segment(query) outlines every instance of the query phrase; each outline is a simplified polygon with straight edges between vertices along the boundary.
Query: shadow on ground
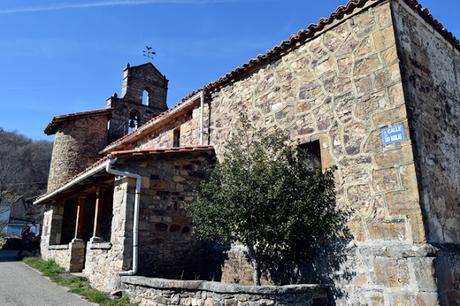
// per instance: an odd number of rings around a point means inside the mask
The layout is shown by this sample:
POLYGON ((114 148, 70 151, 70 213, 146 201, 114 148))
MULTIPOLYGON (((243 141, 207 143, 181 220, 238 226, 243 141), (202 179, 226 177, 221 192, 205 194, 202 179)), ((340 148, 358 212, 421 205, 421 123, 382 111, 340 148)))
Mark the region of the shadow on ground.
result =
POLYGON ((26 246, 24 246, 20 239, 12 237, 8 238, 2 238, 0 249, 0 262, 15 261, 19 261, 26 256, 38 256, 38 249, 36 242, 30 243, 26 246), (23 250, 20 254, 19 250, 23 247, 23 250))
POLYGON ((17 258, 18 250, 0 250, 0 262, 4 262, 19 261, 18 256, 17 258))

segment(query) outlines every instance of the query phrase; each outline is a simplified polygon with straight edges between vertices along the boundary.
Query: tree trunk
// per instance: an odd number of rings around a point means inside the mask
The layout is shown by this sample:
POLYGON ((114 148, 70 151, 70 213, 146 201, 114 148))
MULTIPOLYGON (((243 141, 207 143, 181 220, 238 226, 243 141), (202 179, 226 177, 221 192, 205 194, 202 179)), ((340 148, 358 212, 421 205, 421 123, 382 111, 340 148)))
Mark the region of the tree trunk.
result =
POLYGON ((261 284, 261 274, 260 265, 258 261, 253 247, 248 247, 249 255, 250 258, 252 263, 253 269, 253 280, 255 284, 256 285, 260 286, 261 284))

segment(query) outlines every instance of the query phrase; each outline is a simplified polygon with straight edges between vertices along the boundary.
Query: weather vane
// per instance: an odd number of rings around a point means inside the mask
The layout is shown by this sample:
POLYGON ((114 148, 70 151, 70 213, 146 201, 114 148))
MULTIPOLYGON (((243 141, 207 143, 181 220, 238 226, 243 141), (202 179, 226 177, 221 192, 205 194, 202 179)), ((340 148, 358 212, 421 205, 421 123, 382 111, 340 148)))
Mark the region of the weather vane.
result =
POLYGON ((153 59, 154 55, 156 55, 156 51, 155 53, 150 46, 146 46, 144 50, 143 51, 143 56, 144 56, 148 58, 153 59))

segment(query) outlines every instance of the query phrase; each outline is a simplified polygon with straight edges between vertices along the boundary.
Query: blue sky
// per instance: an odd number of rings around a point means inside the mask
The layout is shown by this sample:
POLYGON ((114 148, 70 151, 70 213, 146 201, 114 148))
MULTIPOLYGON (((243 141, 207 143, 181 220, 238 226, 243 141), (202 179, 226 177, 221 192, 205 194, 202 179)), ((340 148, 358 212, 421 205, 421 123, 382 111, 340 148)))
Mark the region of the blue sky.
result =
MULTIPOLYGON (((43 129, 54 115, 103 108, 106 98, 116 92, 120 93, 122 68, 129 62, 134 65, 146 62, 141 52, 145 45, 151 45, 157 53, 153 62, 170 80, 168 99, 168 106, 176 104, 183 96, 209 82, 214 80, 253 57, 264 52, 300 29, 331 13, 338 5, 345 4, 345 0, 120 0, 1 0, 0 5, 0 104, 0 127, 10 131, 15 130, 34 139, 53 139, 43 134, 43 129)), ((460 0, 422 0, 421 3, 453 33, 460 37, 460 23, 458 16, 460 0)))

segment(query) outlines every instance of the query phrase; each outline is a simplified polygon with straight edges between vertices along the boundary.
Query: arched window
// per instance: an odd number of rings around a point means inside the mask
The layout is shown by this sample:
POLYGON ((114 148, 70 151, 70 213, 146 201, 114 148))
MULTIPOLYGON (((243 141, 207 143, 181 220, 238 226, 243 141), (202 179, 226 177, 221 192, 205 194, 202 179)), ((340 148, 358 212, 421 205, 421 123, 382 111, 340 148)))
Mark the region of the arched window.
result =
POLYGON ((142 104, 148 106, 149 104, 150 94, 148 90, 146 89, 144 89, 142 97, 142 104))
POLYGON ((139 127, 139 116, 137 112, 133 111, 129 114, 128 127, 128 133, 130 133, 135 130, 139 127))

